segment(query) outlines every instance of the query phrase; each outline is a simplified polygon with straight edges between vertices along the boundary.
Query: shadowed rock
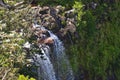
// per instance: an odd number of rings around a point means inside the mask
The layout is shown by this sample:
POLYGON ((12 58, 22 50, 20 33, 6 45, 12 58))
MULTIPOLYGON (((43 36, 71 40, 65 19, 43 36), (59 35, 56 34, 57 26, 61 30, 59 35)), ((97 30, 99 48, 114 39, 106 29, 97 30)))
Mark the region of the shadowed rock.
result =
POLYGON ((0 6, 6 8, 10 9, 11 7, 11 6, 5 3, 4 0, 0 0, 0 6))

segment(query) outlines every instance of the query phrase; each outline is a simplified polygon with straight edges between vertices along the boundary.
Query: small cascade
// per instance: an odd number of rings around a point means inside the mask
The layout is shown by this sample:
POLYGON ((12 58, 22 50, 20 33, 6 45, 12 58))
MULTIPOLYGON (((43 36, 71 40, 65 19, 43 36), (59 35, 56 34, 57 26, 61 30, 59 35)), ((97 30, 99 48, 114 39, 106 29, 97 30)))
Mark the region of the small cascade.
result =
POLYGON ((50 35, 54 40, 54 45, 53 43, 54 48, 53 57, 54 60, 53 60, 55 64, 53 65, 55 65, 56 75, 58 79, 59 80, 64 80, 62 79, 67 80, 74 80, 73 72, 68 59, 65 53, 65 49, 62 42, 58 39, 58 37, 51 32, 49 30, 50 35))
POLYGON ((38 74, 38 80, 56 80, 55 74, 52 63, 51 62, 49 56, 49 49, 48 48, 50 47, 46 46, 48 47, 43 47, 41 48, 42 54, 35 54, 33 57, 33 61, 34 59, 35 64, 38 68, 38 71, 37 69, 38 72, 37 71, 38 74))
MULTIPOLYGON (((38 80, 74 80, 73 72, 68 59, 65 53, 65 49, 62 42, 60 41, 56 35, 55 35, 50 31, 46 29, 43 26, 35 24, 32 26, 35 28, 37 28, 37 30, 46 31, 51 35, 49 37, 53 39, 53 45, 52 43, 53 47, 51 49, 53 49, 51 54, 50 55, 50 50, 49 46, 46 44, 42 43, 38 44, 40 49, 41 49, 42 53, 43 54, 34 54, 33 59, 36 66, 38 66, 38 71, 37 69, 38 73, 37 71, 38 75, 38 80)), ((44 35, 45 37, 45 34, 44 35)))

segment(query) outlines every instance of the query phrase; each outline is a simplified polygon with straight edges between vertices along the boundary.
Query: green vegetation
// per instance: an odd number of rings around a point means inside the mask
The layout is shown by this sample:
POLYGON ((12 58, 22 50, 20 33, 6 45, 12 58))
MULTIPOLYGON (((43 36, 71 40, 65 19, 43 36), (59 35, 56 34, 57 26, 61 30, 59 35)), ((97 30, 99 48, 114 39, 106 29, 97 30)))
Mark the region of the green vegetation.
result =
POLYGON ((27 34, 30 33, 26 30, 29 30, 27 26, 28 26, 30 22, 25 21, 24 22, 23 17, 25 18, 26 17, 26 13, 28 10, 28 8, 25 9, 16 11, 9 11, 5 9, 1 9, 0 12, 0 79, 3 80, 17 80, 19 73, 18 73, 21 68, 26 65, 27 65, 26 57, 26 53, 23 49, 23 45, 26 41, 28 39, 27 34), (20 31, 23 29, 24 29, 24 33, 20 31))
MULTIPOLYGON (((76 72, 79 70, 81 70, 80 74, 89 75, 86 79, 94 80, 98 80, 98 79, 102 80, 106 80, 109 77, 115 75, 115 80, 120 79, 119 75, 119 71, 120 63, 119 65, 120 51, 120 33, 119 29, 120 23, 120 19, 118 18, 120 13, 119 7, 120 7, 119 3, 115 3, 110 5, 104 2, 100 6, 99 4, 95 10, 89 9, 86 10, 84 15, 83 15, 82 19, 78 19, 78 29, 80 37, 77 41, 76 39, 77 44, 76 44, 70 48, 71 58, 71 62, 73 67, 76 72), (87 71, 87 73, 84 72, 87 71)), ((82 13, 81 11, 80 13, 78 9, 78 17, 82 13)), ((79 9, 81 8, 77 8, 79 9)))
POLYGON ((60 5, 70 7, 74 4, 74 0, 52 0, 54 1, 48 0, 43 0, 45 1, 41 0, 37 0, 39 1, 36 0, 36 1, 38 5, 39 4, 42 6, 46 5, 44 6, 48 5, 46 6, 51 6, 60 5))
POLYGON ((31 78, 29 79, 28 75, 26 78, 24 75, 19 75, 19 76, 18 80, 35 80, 34 78, 31 78))
MULTIPOLYGON (((114 75, 114 80, 120 80, 120 30, 120 2, 117 0, 110 0, 101 2, 100 0, 94 0, 95 2, 97 5, 95 9, 91 8, 90 4, 93 0, 53 0, 53 2, 50 0, 44 0, 42 1, 38 1, 38 4, 42 5, 47 5, 51 6, 58 5, 62 5, 66 7, 72 8, 73 7, 78 16, 77 19, 77 31, 79 35, 79 38, 75 39, 74 39, 76 43, 67 48, 67 54, 69 55, 72 67, 76 76, 80 76, 82 73, 84 76, 84 80, 108 80, 106 79, 114 75), (87 7, 84 6, 87 5, 87 7), (112 1, 114 2, 109 2, 112 1)), ((20 75, 19 70, 25 66, 26 66, 27 62, 25 58, 26 58, 27 53, 25 53, 22 47, 26 40, 27 41, 33 41, 29 38, 31 35, 30 30, 28 26, 30 25, 32 21, 32 17, 27 17, 32 15, 26 15, 29 11, 29 7, 26 7, 28 8, 18 11, 9 11, 5 9, 1 9, 0 12, 0 79, 6 78, 4 79, 7 80, 36 80, 32 78, 28 79, 30 78, 26 75, 30 74, 28 73, 24 76, 25 75, 20 75), (20 30, 20 29, 24 29, 25 34, 21 34, 15 31, 20 30), (28 21, 24 21, 23 18, 27 18, 28 21)), ((79 79, 83 80, 82 78, 79 79)), ((20 71, 23 72, 25 71, 20 71)))

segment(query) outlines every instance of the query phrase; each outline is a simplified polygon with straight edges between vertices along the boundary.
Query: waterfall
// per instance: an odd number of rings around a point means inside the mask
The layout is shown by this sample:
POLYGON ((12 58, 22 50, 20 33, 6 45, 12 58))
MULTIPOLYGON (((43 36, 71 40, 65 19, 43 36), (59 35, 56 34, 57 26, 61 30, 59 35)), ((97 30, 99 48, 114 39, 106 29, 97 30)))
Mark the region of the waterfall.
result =
POLYGON ((48 48, 50 47, 43 47, 41 48, 42 54, 35 54, 33 57, 35 64, 38 68, 37 72, 38 70, 37 74, 38 72, 38 80, 56 80, 55 74, 52 63, 51 62, 49 56, 49 49, 48 48))
POLYGON ((53 56, 54 60, 53 60, 55 64, 54 63, 55 66, 57 79, 60 80, 74 80, 73 72, 70 66, 69 60, 68 59, 65 53, 65 49, 62 42, 58 39, 58 37, 51 32, 49 30, 50 35, 54 40, 54 45, 53 43, 54 49, 53 56))
POLYGON ((68 59, 65 53, 65 49, 62 42, 59 40, 57 36, 50 31, 46 29, 43 26, 35 24, 32 26, 35 28, 39 28, 39 30, 44 30, 48 31, 48 34, 49 32, 51 38, 54 40, 53 47, 53 51, 50 56, 50 49, 48 45, 44 44, 39 44, 39 48, 40 48, 42 52, 42 56, 41 54, 34 54, 33 58, 34 60, 35 65, 38 66, 38 80, 42 80, 40 79, 45 80, 74 80, 74 78, 72 70, 68 59))

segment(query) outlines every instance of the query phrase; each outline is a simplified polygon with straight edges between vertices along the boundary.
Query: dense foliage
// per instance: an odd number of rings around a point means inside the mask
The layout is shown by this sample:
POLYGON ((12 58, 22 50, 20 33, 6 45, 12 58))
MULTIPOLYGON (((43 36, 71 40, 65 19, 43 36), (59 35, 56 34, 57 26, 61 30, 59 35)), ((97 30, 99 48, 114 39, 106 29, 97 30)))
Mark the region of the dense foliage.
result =
MULTIPOLYGON (((69 47, 66 47, 66 51, 70 58, 69 58, 77 80, 120 80, 120 50, 120 30, 119 32, 120 24, 120 2, 117 0, 52 0, 54 1, 49 0, 45 0, 41 1, 41 0, 36 3, 43 6, 46 5, 52 6, 57 5, 62 5, 68 8, 75 8, 75 13, 77 13, 77 22, 76 27, 77 25, 77 31, 79 35, 79 38, 74 38, 74 36, 72 37, 75 43, 69 47)), ((30 78, 27 76, 31 76, 30 73, 24 73, 25 69, 21 69, 22 68, 27 65, 26 57, 27 53, 23 50, 23 44, 27 41, 31 41, 30 37, 33 33, 30 33, 29 25, 31 24, 33 15, 28 14, 30 6, 26 7, 26 8, 18 10, 11 10, 9 11, 5 9, 0 9, 0 79, 5 80, 34 80, 33 78, 28 79, 30 78), (21 29, 25 29, 22 31, 25 33, 22 33, 21 29), (23 70, 19 73, 19 69, 23 70), (25 76, 21 75, 19 75, 23 73, 25 76)), ((14 0, 16 2, 8 3, 12 4, 15 4, 18 0, 14 0)))
MULTIPOLYGON (((120 34, 119 28, 120 24, 119 14, 120 12, 119 8, 120 6, 118 2, 114 3, 103 2, 99 3, 97 2, 96 1, 97 5, 96 9, 92 9, 92 7, 87 7, 89 8, 84 11, 85 12, 81 20, 79 18, 78 21, 78 31, 80 36, 79 40, 76 40, 78 44, 75 44, 75 45, 71 47, 71 56, 72 60, 71 60, 73 67, 76 71, 80 70, 79 74, 82 76, 83 74, 86 79, 86 80, 90 79, 91 80, 105 80, 107 79, 118 80, 120 79, 119 75, 119 71, 120 63, 119 65, 120 48, 119 43, 120 45, 120 38, 119 34, 120 34), (72 56, 73 54, 74 56, 74 57, 72 56)), ((78 17, 80 14, 81 16, 81 11, 80 13, 78 9, 78 17)), ((88 4, 87 1, 82 1, 86 4, 88 4)), ((80 9, 79 7, 77 8, 80 9)), ((81 78, 82 80, 82 77, 81 78)))

